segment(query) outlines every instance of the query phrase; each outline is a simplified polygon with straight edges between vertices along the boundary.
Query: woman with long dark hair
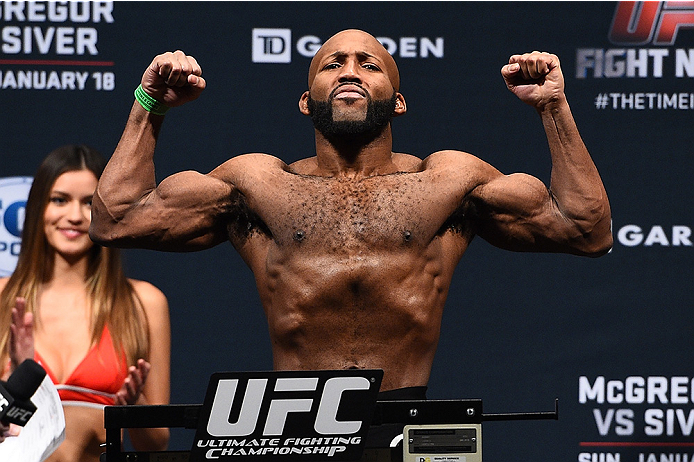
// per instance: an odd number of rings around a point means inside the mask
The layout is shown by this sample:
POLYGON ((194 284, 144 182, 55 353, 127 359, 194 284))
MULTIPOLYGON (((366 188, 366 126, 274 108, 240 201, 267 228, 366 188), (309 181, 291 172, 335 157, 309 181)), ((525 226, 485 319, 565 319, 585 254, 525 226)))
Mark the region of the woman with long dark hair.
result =
MULTIPOLYGON (((32 357, 42 365, 58 388, 65 414, 66 428, 65 440, 48 460, 58 462, 98 461, 105 438, 103 406, 115 404, 168 404, 170 391, 170 329, 168 305, 165 295, 150 283, 126 278, 122 269, 118 250, 95 245, 87 235, 91 219, 91 199, 106 161, 95 149, 79 145, 68 145, 56 149, 45 158, 35 176, 27 201, 21 248, 16 268, 11 277, 0 279, 0 376, 6 378, 22 360, 32 357)), ((169 429, 129 429, 130 438, 136 450, 164 450, 168 443, 169 429)))

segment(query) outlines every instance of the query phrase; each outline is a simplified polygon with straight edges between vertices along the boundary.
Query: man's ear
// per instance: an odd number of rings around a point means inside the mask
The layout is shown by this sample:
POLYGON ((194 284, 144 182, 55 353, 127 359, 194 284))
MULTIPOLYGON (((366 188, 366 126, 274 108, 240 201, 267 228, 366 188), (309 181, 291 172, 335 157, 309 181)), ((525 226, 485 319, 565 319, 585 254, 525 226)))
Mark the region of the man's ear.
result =
POLYGON ((399 93, 396 93, 396 99, 394 112, 393 116, 396 117, 405 114, 407 110, 405 99, 403 95, 399 93))
POLYGON ((299 102, 299 109, 302 114, 306 115, 310 115, 310 111, 308 107, 308 101, 310 96, 309 91, 305 91, 301 96, 299 102))

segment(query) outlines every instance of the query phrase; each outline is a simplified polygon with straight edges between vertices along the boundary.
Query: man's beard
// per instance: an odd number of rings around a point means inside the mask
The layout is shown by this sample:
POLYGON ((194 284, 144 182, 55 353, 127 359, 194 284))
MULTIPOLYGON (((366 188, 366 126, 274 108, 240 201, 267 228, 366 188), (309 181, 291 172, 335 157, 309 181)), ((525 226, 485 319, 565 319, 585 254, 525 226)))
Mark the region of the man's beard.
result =
POLYGON ((367 112, 364 120, 346 120, 334 121, 331 95, 326 102, 314 100, 309 96, 308 101, 308 108, 315 128, 330 141, 370 141, 376 138, 392 120, 396 103, 396 93, 394 92, 392 98, 385 100, 373 100, 367 94, 367 112))

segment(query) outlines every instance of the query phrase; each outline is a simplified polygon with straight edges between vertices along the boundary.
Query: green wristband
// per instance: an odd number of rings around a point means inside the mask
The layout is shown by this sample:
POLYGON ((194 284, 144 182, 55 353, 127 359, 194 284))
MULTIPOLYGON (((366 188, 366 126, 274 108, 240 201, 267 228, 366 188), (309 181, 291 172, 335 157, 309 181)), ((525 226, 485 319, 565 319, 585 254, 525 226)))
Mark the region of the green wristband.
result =
POLYGON ((135 98, 142 107, 149 112, 156 115, 164 115, 170 108, 149 95, 145 92, 141 85, 139 85, 134 92, 135 98))

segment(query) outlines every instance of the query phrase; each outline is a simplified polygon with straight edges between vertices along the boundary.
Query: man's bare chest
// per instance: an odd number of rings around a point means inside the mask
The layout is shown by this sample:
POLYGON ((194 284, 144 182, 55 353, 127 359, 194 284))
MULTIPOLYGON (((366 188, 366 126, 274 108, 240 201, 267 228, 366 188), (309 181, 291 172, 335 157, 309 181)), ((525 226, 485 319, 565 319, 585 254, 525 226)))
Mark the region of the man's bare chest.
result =
POLYGON ((283 184, 273 185, 262 191, 255 191, 247 204, 252 214, 257 214, 259 221, 264 224, 275 242, 281 245, 298 244, 336 248, 367 246, 371 249, 382 247, 421 244, 426 245, 461 207, 460 199, 433 184, 422 180, 413 174, 395 174, 358 180, 297 176, 283 184))

